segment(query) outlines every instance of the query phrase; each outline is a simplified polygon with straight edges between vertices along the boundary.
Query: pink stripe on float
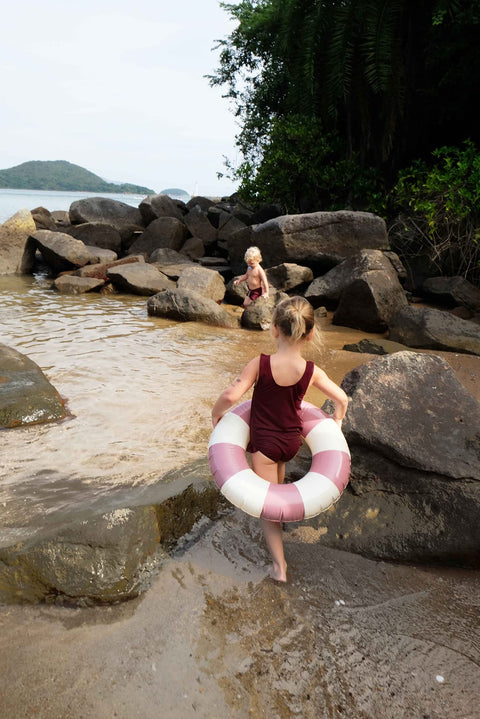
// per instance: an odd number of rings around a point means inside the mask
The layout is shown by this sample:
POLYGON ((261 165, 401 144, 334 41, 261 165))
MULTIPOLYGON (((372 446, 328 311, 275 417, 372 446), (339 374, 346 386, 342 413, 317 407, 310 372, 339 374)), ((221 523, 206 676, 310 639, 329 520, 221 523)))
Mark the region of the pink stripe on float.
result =
POLYGON ((311 471, 321 474, 329 478, 335 485, 340 493, 344 490, 348 483, 350 471, 350 458, 348 454, 339 450, 324 450, 315 454, 312 458, 311 471))
POLYGON ((251 400, 247 400, 231 410, 232 413, 238 415, 242 419, 249 425, 250 424, 250 420, 251 400))
POLYGON ((295 484, 277 484, 271 483, 268 489, 261 515, 262 518, 272 521, 281 522, 299 521, 303 519, 305 515, 305 508, 300 494, 295 484))
POLYGON ((301 407, 300 416, 302 423, 302 435, 305 437, 316 425, 320 424, 323 420, 328 418, 329 416, 320 409, 312 405, 304 404, 301 407))
POLYGON ((238 472, 249 468, 246 458, 244 449, 237 445, 226 443, 218 443, 211 446, 209 450, 209 465, 216 484, 220 489, 230 478, 238 472))

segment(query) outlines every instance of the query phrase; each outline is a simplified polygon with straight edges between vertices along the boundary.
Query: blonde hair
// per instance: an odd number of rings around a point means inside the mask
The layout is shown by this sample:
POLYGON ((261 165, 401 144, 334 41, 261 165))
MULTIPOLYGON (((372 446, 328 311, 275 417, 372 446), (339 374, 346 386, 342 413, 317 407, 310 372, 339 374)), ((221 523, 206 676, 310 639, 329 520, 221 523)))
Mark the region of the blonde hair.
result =
POLYGON ((294 296, 281 301, 274 309, 272 319, 272 324, 288 339, 292 342, 299 342, 305 339, 315 327, 315 323, 314 310, 311 304, 304 298, 300 296, 294 296))
POLYGON ((244 260, 248 263, 250 259, 259 263, 262 261, 262 256, 259 248, 255 246, 251 246, 245 251, 244 260))

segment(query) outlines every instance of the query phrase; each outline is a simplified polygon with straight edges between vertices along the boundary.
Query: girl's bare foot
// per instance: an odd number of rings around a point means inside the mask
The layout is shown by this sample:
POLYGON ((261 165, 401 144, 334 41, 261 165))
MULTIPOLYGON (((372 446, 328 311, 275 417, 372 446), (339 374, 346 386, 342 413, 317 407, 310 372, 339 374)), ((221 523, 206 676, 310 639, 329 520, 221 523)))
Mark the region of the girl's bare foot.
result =
POLYGON ((283 561, 283 564, 278 564, 280 563, 274 561, 272 570, 271 574, 272 578, 276 581, 283 582, 287 582, 287 563, 283 561))

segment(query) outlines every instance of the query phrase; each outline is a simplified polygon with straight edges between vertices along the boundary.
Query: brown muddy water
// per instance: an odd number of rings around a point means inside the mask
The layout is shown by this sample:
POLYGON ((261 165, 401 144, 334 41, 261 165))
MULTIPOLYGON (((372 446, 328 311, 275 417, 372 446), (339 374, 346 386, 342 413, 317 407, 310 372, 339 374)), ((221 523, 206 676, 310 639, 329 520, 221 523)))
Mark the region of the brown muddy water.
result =
MULTIPOLYGON (((41 275, 34 277, 0 277, 0 341, 31 357, 42 369, 64 399, 71 417, 62 422, 0 431, 3 470, 0 479, 0 546, 8 545, 95 510, 102 511, 137 501, 140 491, 150 488, 149 501, 155 501, 155 488, 169 481, 173 472, 205 456, 210 430, 210 409, 217 396, 248 360, 260 352, 273 352, 274 345, 269 333, 215 328, 195 323, 177 323, 147 316, 145 298, 129 295, 102 296, 94 293, 78 296, 61 295, 51 289, 51 280, 41 275)), ((336 382, 370 356, 342 351, 343 345, 367 336, 362 332, 332 326, 329 317, 321 320, 324 344, 321 352, 311 356, 336 382)), ((471 393, 479 395, 480 358, 443 352, 471 393)), ((314 390, 306 398, 320 405, 324 398, 314 390)))
MULTIPOLYGON (((0 717, 11 719, 200 719, 294 719, 478 719, 480 688, 480 577, 478 572, 397 565, 370 560, 322 546, 317 531, 307 525, 289 526, 284 534, 290 581, 282 587, 268 578, 270 562, 258 521, 235 509, 213 522, 203 519, 163 562, 149 590, 135 600, 110 607, 0 606, 0 717)), ((2 466, 0 481, 0 546, 7 545, 90 513, 135 503, 147 492, 152 503, 172 477, 205 458, 212 402, 249 358, 274 349, 269 333, 217 329, 193 323, 178 324, 147 316, 145 298, 124 295, 68 297, 52 292, 48 278, 0 278, 0 341, 28 355, 41 367, 67 403, 71 417, 61 423, 0 431, 2 466)), ((322 320, 324 350, 312 357, 336 381, 370 356, 342 351, 343 344, 363 339, 365 333, 332 326, 330 316, 322 320)), ((442 352, 468 390, 480 399, 480 358, 442 352)), ((323 397, 312 392, 307 399, 321 405, 323 397)))

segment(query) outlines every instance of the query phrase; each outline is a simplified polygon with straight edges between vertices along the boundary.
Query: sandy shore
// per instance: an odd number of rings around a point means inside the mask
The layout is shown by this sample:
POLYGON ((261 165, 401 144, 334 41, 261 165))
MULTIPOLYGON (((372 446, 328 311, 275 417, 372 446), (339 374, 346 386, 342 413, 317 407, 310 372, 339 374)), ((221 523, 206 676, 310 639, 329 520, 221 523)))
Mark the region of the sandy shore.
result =
POLYGON ((213 523, 203 520, 172 556, 165 559, 150 589, 139 599, 111 607, 77 608, 50 606, 13 606, 0 608, 0 717, 7 719, 113 719, 184 719, 267 718, 430 719, 478 719, 480 688, 480 573, 431 569, 377 562, 323 547, 311 527, 291 525, 285 533, 286 558, 289 564, 289 583, 282 586, 268 579, 268 558, 257 522, 236 510, 213 523))

